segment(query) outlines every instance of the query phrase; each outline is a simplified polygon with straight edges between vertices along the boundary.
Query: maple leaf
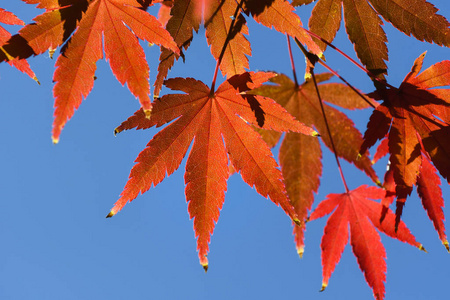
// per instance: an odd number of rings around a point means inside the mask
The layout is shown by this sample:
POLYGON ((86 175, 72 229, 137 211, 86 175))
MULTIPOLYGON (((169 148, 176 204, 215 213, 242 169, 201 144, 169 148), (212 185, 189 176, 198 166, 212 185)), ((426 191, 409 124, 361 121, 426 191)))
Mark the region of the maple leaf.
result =
MULTIPOLYGON (((0 8, 0 23, 11 25, 24 25, 24 22, 22 21, 12 13, 0 8)), ((0 27, 0 45, 3 45, 11 36, 11 34, 5 29, 1 26, 0 27)))
POLYGON ((395 216, 392 211, 388 210, 382 223, 379 218, 382 204, 371 200, 384 198, 385 191, 380 188, 363 185, 354 190, 340 194, 329 194, 326 199, 319 203, 318 207, 314 210, 309 219, 311 221, 332 213, 327 222, 321 242, 323 274, 322 291, 327 287, 329 279, 341 257, 349 238, 349 226, 350 228, 350 242, 355 256, 368 284, 372 289, 376 299, 384 299, 385 293, 384 283, 386 279, 386 252, 375 228, 389 236, 424 250, 423 246, 417 241, 403 222, 400 222, 397 232, 394 228, 395 216))
POLYGON ((116 133, 132 128, 143 129, 155 126, 159 127, 171 121, 175 121, 156 134, 136 159, 136 165, 132 168, 129 179, 119 199, 115 204, 108 217, 115 215, 127 203, 162 181, 167 174, 171 175, 179 166, 193 140, 192 149, 187 160, 185 178, 189 216, 194 219, 194 225, 200 262, 206 270, 208 265, 207 254, 209 250, 208 245, 224 201, 224 195, 229 174, 228 160, 230 160, 235 170, 240 172, 244 181, 265 197, 269 197, 275 204, 280 205, 293 220, 298 222, 296 214, 287 197, 280 172, 270 150, 249 124, 257 126, 260 121, 255 114, 253 102, 257 101, 261 108, 255 113, 264 112, 264 127, 281 131, 292 131, 315 135, 315 131, 297 121, 271 99, 249 95, 241 95, 244 92, 259 85, 276 74, 259 72, 236 75, 224 82, 214 93, 203 83, 192 78, 178 78, 166 80, 165 85, 172 90, 180 90, 186 93, 165 95, 154 103, 154 108, 150 119, 146 119, 141 109, 117 128, 116 133))
MULTIPOLYGON (((210 46, 213 57, 218 60, 223 50, 224 52, 220 66, 223 75, 227 77, 242 73, 249 67, 248 56, 252 56, 250 43, 244 35, 249 35, 245 17, 241 14, 237 14, 237 18, 233 18, 236 9, 242 8, 247 16, 251 15, 258 23, 298 39, 302 43, 308 46, 309 50, 314 54, 321 55, 322 51, 302 27, 301 21, 291 5, 286 0, 252 0, 242 1, 230 0, 218 1, 188 0, 186 1, 175 1, 171 13, 171 17, 167 24, 166 28, 171 34, 179 47, 186 50, 193 38, 193 31, 197 32, 201 22, 199 10, 204 7, 204 23, 207 41, 210 46), (222 49, 226 42, 226 48, 222 49)), ((178 56, 168 50, 163 48, 160 58, 157 78, 155 82, 155 95, 159 94, 163 82, 178 56)))
MULTIPOLYGON (((398 29, 408 35, 412 35, 421 41, 433 42, 439 45, 450 46, 450 24, 445 17, 437 14, 437 9, 431 4, 424 0, 319 0, 315 5, 309 21, 309 26, 312 31, 327 41, 331 43, 340 27, 343 8, 346 30, 360 60, 374 74, 386 73, 387 67, 385 62, 388 58, 388 51, 386 46, 387 38, 382 28, 383 23, 379 15, 398 29)), ((291 3, 295 5, 309 4, 313 1, 302 0, 291 3)), ((327 44, 315 39, 323 51, 327 44)))
MULTIPOLYGON (((193 31, 198 32, 201 21, 201 13, 198 12, 204 7, 204 24, 207 41, 211 48, 212 55, 218 60, 222 51, 224 51, 223 58, 220 68, 224 76, 230 77, 234 75, 243 73, 249 65, 247 56, 251 56, 250 42, 245 38, 244 34, 248 34, 248 30, 245 18, 239 13, 236 19, 231 18, 239 7, 237 2, 233 0, 219 1, 208 1, 204 3, 200 0, 189 0, 187 1, 176 1, 170 12, 171 16, 167 24, 166 28, 173 37, 179 48, 186 50, 189 46, 193 38, 193 31), (226 41, 227 45, 226 48, 222 49, 226 41), (229 33, 231 27, 232 33, 229 33)), ((168 49, 163 49, 160 58, 160 63, 158 67, 158 74, 155 83, 155 95, 159 95, 163 82, 178 56, 168 49)))
MULTIPOLYGON (((166 30, 170 33, 180 50, 186 50, 189 46, 193 38, 193 31, 198 32, 201 20, 197 15, 198 3, 194 0, 188 0, 186 1, 175 1, 170 11, 171 16, 166 25, 166 30)), ((169 49, 162 47, 157 77, 154 84, 155 87, 154 94, 156 98, 158 96, 162 87, 163 83, 175 61, 179 56, 169 49)), ((182 57, 184 58, 184 54, 181 52, 182 57)))
POLYGON ((307 46, 310 52, 319 56, 322 56, 322 51, 302 26, 302 23, 298 15, 294 12, 295 8, 290 3, 285 0, 248 0, 244 2, 244 10, 247 14, 251 13, 255 21, 269 28, 273 28, 282 33, 297 39, 303 44, 307 46))
MULTIPOLYGON (((281 145, 279 159, 288 194, 301 221, 305 221, 314 200, 314 194, 318 191, 322 169, 321 159, 322 155, 319 140, 303 135, 295 133, 287 133, 281 145)), ((299 86, 285 75, 280 75, 271 79, 272 85, 265 85, 249 92, 274 99, 299 121, 309 126, 315 126, 319 132, 326 146, 332 150, 331 142, 328 135, 313 80, 309 80, 299 86)), ((353 122, 343 113, 329 105, 324 104, 326 115, 329 122, 332 136, 338 156, 347 160, 363 171, 374 181, 380 183, 372 167, 372 164, 366 153, 358 158, 359 149, 363 141, 361 133, 355 128, 353 122)), ((327 83, 318 85, 321 97, 324 101, 348 109, 362 109, 370 106, 353 91, 345 85, 336 83, 327 83)), ((304 241, 303 237, 306 224, 294 227, 295 240, 298 253, 301 257, 304 250, 304 241)), ((262 133, 264 139, 271 146, 275 145, 281 136, 278 132, 267 132, 262 133)), ((329 80, 333 75, 329 73, 316 75, 317 83, 329 80)))
MULTIPOLYGON (((442 196, 441 181, 439 177, 436 173, 436 170, 430 161, 428 154, 422 149, 421 154, 421 165, 417 179, 417 192, 422 202, 422 204, 434 226, 444 247, 450 252, 449 242, 445 233, 445 226, 444 224, 445 218, 443 209, 444 205, 444 200, 442 196)), ((386 172, 383 186, 387 192, 386 197, 382 200, 383 208, 380 219, 382 222, 389 206, 394 200, 396 196, 396 186, 392 168, 388 168, 387 172, 386 172)), ((385 137, 377 149, 376 156, 381 157, 385 156, 388 152, 388 148, 387 146, 389 139, 385 137)), ((396 221, 395 227, 399 222, 405 199, 401 199, 401 201, 397 202, 396 221)))
POLYGON ((436 169, 432 165, 426 156, 422 154, 422 164, 420 173, 417 179, 417 192, 422 202, 422 204, 434 226, 438 234, 440 239, 449 253, 450 251, 449 243, 445 231, 445 227, 444 223, 445 219, 443 210, 444 204, 444 200, 442 196, 442 192, 440 187, 441 183, 439 176, 436 173, 436 169))
MULTIPOLYGON (((39 83, 35 74, 31 69, 28 63, 25 59, 18 59, 12 56, 4 49, 3 45, 11 38, 11 34, 7 30, 0 26, 0 52, 4 55, 7 60, 9 64, 15 67, 22 72, 26 74, 39 83)), ((24 25, 24 22, 22 21, 16 16, 12 13, 0 8, 0 23, 11 25, 24 25)))
MULTIPOLYGON (((399 88, 392 87, 372 94, 375 98, 384 100, 382 104, 377 107, 370 118, 364 137, 364 142, 361 148, 362 152, 374 145, 376 141, 383 138, 387 135, 391 166, 396 187, 397 203, 397 216, 400 217, 402 208, 407 197, 411 192, 414 184, 416 184, 423 164, 423 156, 421 152, 426 153, 442 176, 449 182, 450 168, 450 145, 447 140, 450 135, 450 111, 449 90, 437 87, 450 85, 450 61, 443 61, 432 66, 419 74, 423 64, 425 52, 415 60, 411 71, 407 75, 399 88)), ((388 150, 385 146, 380 151, 388 150)), ((425 170, 431 167, 426 166, 425 170)))
POLYGON ((87 97, 93 87, 95 76, 96 62, 103 57, 102 39, 106 40, 104 46, 105 55, 110 64, 113 73, 122 85, 127 84, 132 94, 139 98, 142 107, 149 113, 151 109, 149 79, 149 69, 143 49, 139 44, 138 38, 170 49, 178 54, 178 48, 169 33, 165 30, 157 19, 145 11, 149 1, 125 0, 95 0, 89 1, 67 0, 63 1, 49 0, 24 0, 31 4, 38 4, 38 8, 43 8, 47 11, 34 19, 35 23, 27 26, 20 31, 20 35, 37 54, 52 50, 65 43, 56 63, 57 68, 54 75, 55 117, 53 125, 52 138, 54 142, 58 142, 61 131, 66 123, 72 116, 81 103, 83 97, 87 97))
POLYGON ((216 59, 219 59, 224 43, 228 39, 220 68, 224 76, 228 77, 245 72, 249 67, 248 58, 251 54, 250 42, 245 38, 244 34, 248 34, 248 28, 245 19, 242 14, 238 14, 237 18, 233 20, 230 16, 233 16, 239 4, 235 1, 225 1, 212 4, 205 18, 206 35, 208 43, 211 45, 211 52, 216 59), (229 33, 232 24, 234 24, 230 35, 229 33))

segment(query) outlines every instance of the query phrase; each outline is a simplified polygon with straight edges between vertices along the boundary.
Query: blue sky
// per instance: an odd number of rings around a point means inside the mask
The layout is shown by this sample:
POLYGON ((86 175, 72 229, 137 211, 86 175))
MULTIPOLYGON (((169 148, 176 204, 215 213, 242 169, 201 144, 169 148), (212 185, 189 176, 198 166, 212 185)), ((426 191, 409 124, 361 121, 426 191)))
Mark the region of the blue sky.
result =
MULTIPOLYGON (((40 80, 41 86, 6 64, 0 64, 0 126, 2 133, 0 148, 0 299, 280 299, 296 297, 300 299, 372 299, 372 295, 348 245, 326 291, 320 294, 321 280, 320 242, 325 220, 308 223, 306 238, 306 250, 303 259, 299 259, 294 246, 290 221, 283 211, 244 183, 237 173, 230 178, 224 206, 213 236, 209 254, 210 268, 206 275, 198 262, 195 239, 184 196, 183 163, 178 171, 145 194, 140 196, 112 219, 104 219, 122 191, 135 158, 155 133, 156 129, 123 132, 114 138, 113 129, 140 107, 138 102, 113 76, 105 60, 98 63, 97 79, 93 90, 63 131, 59 145, 53 145, 50 139, 53 113, 52 80, 55 62, 45 54, 28 60, 40 80)), ((450 257, 440 242, 414 191, 405 208, 403 218, 415 236, 428 250, 429 254, 382 235, 382 239, 387 251, 387 299, 442 299, 448 292, 450 257)), ((450 49, 416 41, 388 25, 384 27, 388 34, 390 57, 390 84, 398 85, 410 69, 414 59, 428 49, 424 67, 449 58, 450 49)), ((250 37, 253 53, 250 63, 252 70, 274 70, 292 76, 285 36, 250 21, 250 37)), ((206 45, 204 31, 200 30, 186 56, 186 63, 178 63, 169 76, 195 77, 210 85, 215 64, 206 45)), ((357 68, 336 53, 326 52, 328 63, 353 84, 367 93, 372 90, 372 84, 357 68)), ((316 198, 316 204, 329 193, 344 192, 333 157, 326 151, 322 186, 316 198)), ((0 7, 14 12, 27 22, 41 12, 17 0, 0 2, 0 7)), ((344 163, 344 170, 351 189, 369 182, 354 168, 344 163)), ((155 79, 159 49, 145 47, 151 70, 151 83, 155 79)), ((335 44, 353 57, 352 45, 347 41, 345 31, 341 29, 335 44)), ((446 0, 432 0, 444 16, 450 19, 450 6, 446 0)), ((363 132, 370 110, 357 115, 356 123, 363 132)), ((304 70, 304 59, 296 48, 294 52, 298 71, 304 70)), ((385 161, 375 166, 379 176, 383 176, 385 166, 385 161)), ((302 20, 306 24, 309 8, 300 8, 302 20)), ((444 198, 448 201, 450 190, 446 182, 443 187, 444 198)), ((8 27, 12 32, 19 27, 8 27)), ((450 216, 448 206, 444 212, 450 216)))

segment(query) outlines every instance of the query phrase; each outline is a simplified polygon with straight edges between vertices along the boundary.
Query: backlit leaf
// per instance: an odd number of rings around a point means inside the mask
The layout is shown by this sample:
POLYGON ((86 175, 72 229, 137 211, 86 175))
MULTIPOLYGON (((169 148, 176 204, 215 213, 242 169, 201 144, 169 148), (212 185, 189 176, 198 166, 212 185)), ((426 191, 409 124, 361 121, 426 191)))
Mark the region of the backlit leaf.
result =
MULTIPOLYGON (((399 219, 404 202, 416 183, 422 171, 432 174, 431 165, 425 162, 421 151, 425 151, 441 175, 449 182, 450 174, 450 145, 447 140, 450 135, 450 127, 448 121, 448 117, 450 110, 450 94, 447 89, 438 87, 450 85, 450 61, 444 61, 434 65, 421 73, 420 72, 425 54, 422 54, 415 62, 411 71, 398 89, 393 87, 383 91, 384 97, 382 97, 384 101, 373 113, 364 136, 365 141, 362 147, 362 151, 373 145, 378 139, 382 139, 387 133, 391 167, 396 186, 397 204, 397 218, 399 219)), ((439 197, 435 197, 434 207, 440 207, 439 197)), ((424 179, 422 175, 421 186, 425 185, 424 179)), ((425 187, 421 190, 425 193, 425 187)))
POLYGON ((53 50, 65 42, 62 52, 56 63, 57 68, 54 75, 55 87, 54 86, 55 108, 52 138, 54 142, 58 142, 61 131, 66 123, 72 116, 81 103, 82 99, 88 96, 93 87, 97 61, 103 57, 103 37, 105 41, 104 48, 105 54, 116 77, 122 85, 127 84, 132 94, 139 98, 141 105, 147 112, 151 112, 150 89, 148 81, 149 75, 149 69, 143 49, 139 44, 138 38, 148 42, 164 46, 178 53, 178 48, 170 35, 155 18, 143 10, 141 5, 135 0, 99 0, 85 1, 67 0, 59 4, 54 1, 42 1, 28 0, 28 3, 39 3, 38 7, 47 9, 45 13, 35 19, 35 23, 27 26, 19 33, 37 55, 47 50, 53 50))
MULTIPOLYGON (((281 146, 279 159, 289 196, 301 221, 305 221, 314 199, 314 194, 318 191, 322 169, 320 144, 317 139, 288 132, 281 146)), ((269 80, 276 85, 265 85, 250 92, 251 93, 269 97, 275 100, 300 121, 309 126, 313 126, 317 128, 325 144, 331 149, 331 142, 326 131, 325 123, 321 112, 319 100, 312 79, 298 86, 285 75, 280 75, 269 80)), ((355 128, 353 122, 343 113, 325 103, 325 110, 338 156, 342 157, 364 171, 373 181, 378 182, 378 179, 372 167, 371 161, 366 154, 358 158, 358 150, 363 141, 361 133, 355 128)), ((367 108, 368 104, 353 91, 345 85, 334 83, 321 83, 318 88, 324 101, 349 109, 358 109, 367 108)), ((303 252, 304 244, 303 239, 304 223, 301 227, 296 226, 294 230, 297 250, 301 256, 303 252)), ((325 73, 316 76, 319 83, 330 79, 333 74, 325 73)), ((268 133, 262 137, 271 137, 268 133)))
POLYGON ((185 94, 169 94, 156 101, 151 118, 147 119, 142 109, 118 127, 115 132, 133 128, 147 128, 173 122, 155 135, 138 157, 123 192, 108 216, 112 216, 122 209, 125 204, 159 183, 168 175, 172 174, 179 166, 193 139, 194 143, 187 160, 185 176, 186 188, 186 196, 190 217, 194 219, 194 225, 200 262, 206 270, 208 265, 207 254, 209 250, 210 237, 217 221, 224 199, 229 172, 228 161, 232 163, 234 170, 240 173, 244 181, 264 197, 269 197, 275 204, 280 205, 295 222, 299 222, 297 215, 287 196, 280 171, 268 147, 250 125, 257 126, 259 122, 249 100, 257 101, 264 112, 264 127, 281 131, 299 132, 310 135, 317 134, 311 129, 298 122, 273 100, 257 96, 241 94, 260 85, 276 74, 259 72, 261 73, 246 73, 234 76, 220 85, 214 95, 204 83, 190 78, 177 78, 167 80, 165 84, 168 88, 185 92, 185 94))
POLYGON ((369 187, 364 185, 347 193, 339 194, 329 194, 327 198, 321 202, 310 216, 311 221, 332 213, 327 222, 321 242, 323 274, 322 290, 327 287, 329 279, 341 257, 345 247, 348 242, 350 228, 350 243, 355 256, 368 284, 372 289, 376 299, 384 299, 385 293, 384 283, 386 279, 386 252, 381 241, 380 237, 375 228, 389 236, 412 245, 422 250, 422 245, 417 242, 404 223, 400 223, 397 231, 394 230, 395 214, 388 209, 385 219, 381 223, 379 217, 382 208, 381 204, 372 200, 384 198, 385 190, 375 187, 369 187))
MULTIPOLYGON (((10 65, 16 67, 20 71, 26 74, 39 83, 35 74, 31 69, 28 63, 25 59, 21 59, 13 56, 2 46, 11 38, 11 34, 7 30, 0 26, 0 54, 4 55, 10 65)), ((24 25, 24 22, 22 21, 12 13, 0 8, 0 23, 11 25, 24 25)))

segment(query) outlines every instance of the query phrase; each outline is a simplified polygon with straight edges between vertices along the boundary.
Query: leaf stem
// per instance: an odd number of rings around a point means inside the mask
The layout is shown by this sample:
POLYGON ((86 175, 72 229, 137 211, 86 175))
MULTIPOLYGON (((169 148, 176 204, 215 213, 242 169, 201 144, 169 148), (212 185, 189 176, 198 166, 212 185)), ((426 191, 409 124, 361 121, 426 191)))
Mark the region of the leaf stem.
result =
POLYGON ((287 39, 288 47, 289 54, 292 68, 294 80, 295 82, 295 86, 298 87, 299 85, 296 72, 293 56, 292 51, 290 39, 290 36, 288 35, 286 35, 287 39))
MULTIPOLYGON (((356 93, 366 102, 373 108, 376 108, 379 104, 379 103, 370 98, 363 95, 354 87, 346 80, 330 67, 321 59, 314 55, 308 52, 300 42, 296 38, 295 40, 297 44, 302 51, 306 58, 308 59, 312 57, 317 58, 315 61, 319 62, 323 66, 342 81, 356 93)), ((418 112, 411 107, 404 107, 404 109, 416 115, 441 128, 445 126, 437 121, 436 119, 432 119, 418 112)), ((384 80, 377 80, 383 83, 387 87, 394 90, 398 91, 399 89, 391 85, 384 80)), ((406 95, 411 96, 415 95, 410 94, 406 91, 402 91, 406 95)), ((334 46, 324 40, 328 44, 335 48, 334 46)), ((384 101, 388 101, 388 98, 384 98, 384 101)), ((362 69, 366 70, 364 67, 360 66, 362 69)), ((339 50, 340 54, 342 52, 339 50)))
POLYGON ((344 52, 332 44, 313 32, 310 31, 306 29, 304 29, 307 33, 316 38, 320 40, 327 45, 335 50, 342 55, 351 62, 367 74, 368 76, 377 81, 388 87, 393 87, 389 84, 388 84, 386 80, 378 78, 378 77, 366 68, 357 62, 349 56, 344 52))
POLYGON ((316 91, 320 105, 322 114, 323 116, 327 131, 331 144, 332 148, 340 174, 342 180, 345 188, 346 192, 349 193, 349 189, 346 182, 340 162, 338 157, 337 154, 336 148, 332 137, 331 132, 328 121, 326 116, 322 99, 320 95, 320 94, 315 76, 314 71, 315 70, 311 69, 311 73, 316 91))
POLYGON ((232 23, 231 21, 230 27, 228 31, 227 36, 216 64, 215 70, 212 82, 210 89, 210 96, 214 95, 215 91, 215 85, 218 73, 219 68, 221 63, 227 47, 231 39, 231 35, 233 27, 234 27, 244 0, 241 0, 238 4, 232 18, 232 23))
POLYGON ((363 95, 353 86, 346 80, 340 75, 330 67, 324 62, 321 60, 317 61, 334 75, 336 76, 342 81, 356 93, 366 102, 373 108, 376 108, 379 104, 371 99, 371 98, 366 97, 363 95))
POLYGON ((301 49, 307 60, 309 60, 313 66, 314 66, 317 61, 327 69, 341 80, 356 93, 366 102, 373 108, 376 108, 379 104, 370 98, 363 96, 360 92, 341 76, 335 71, 331 68, 323 61, 313 54, 308 52, 303 45, 299 42, 297 38, 295 40, 299 48, 301 49))

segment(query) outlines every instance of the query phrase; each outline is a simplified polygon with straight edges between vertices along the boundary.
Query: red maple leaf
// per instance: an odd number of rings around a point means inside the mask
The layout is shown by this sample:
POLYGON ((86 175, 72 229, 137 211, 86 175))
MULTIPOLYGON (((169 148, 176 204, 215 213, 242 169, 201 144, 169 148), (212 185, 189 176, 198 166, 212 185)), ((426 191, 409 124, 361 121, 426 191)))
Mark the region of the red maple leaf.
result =
MULTIPOLYGON (((430 220, 432 221, 441 241, 449 253, 450 251, 449 243, 445 232, 445 227, 444 223, 445 219, 443 208, 444 208, 444 201, 441 188, 441 181, 439 177, 436 173, 436 169, 431 163, 428 155, 422 148, 421 159, 421 165, 417 179, 417 192, 427 213, 430 220)), ((393 174, 393 170, 390 167, 386 172, 383 186, 387 192, 386 197, 382 200, 383 208, 381 215, 381 222, 384 218, 387 210, 394 200, 396 196, 396 186, 393 174)), ((376 157, 384 157, 388 152, 387 146, 388 138, 384 138, 377 150, 376 157)), ((396 227, 400 219, 401 211, 405 201, 401 201, 397 203, 398 210, 396 213, 396 227)))
MULTIPOLYGON (((430 166, 423 166, 423 156, 421 152, 426 153, 442 176, 449 181, 450 169, 450 144, 448 140, 450 133, 450 101, 448 89, 438 87, 450 85, 450 61, 443 61, 432 66, 419 74, 423 63, 425 52, 415 62, 410 73, 406 76, 399 89, 393 87, 372 94, 375 98, 385 100, 382 104, 375 109, 367 126, 361 151, 364 152, 378 140, 387 136, 387 149, 385 141, 380 148, 381 153, 377 154, 377 158, 382 156, 389 149, 391 168, 396 186, 397 204, 397 216, 400 217, 402 209, 407 197, 416 183, 421 172, 421 167, 429 173, 430 166)), ((424 179, 422 175, 422 184, 424 179)))
POLYGON ((298 223, 298 218, 287 196, 280 171, 268 147, 250 125, 260 125, 274 130, 300 132, 311 135, 317 134, 311 129, 298 122, 271 99, 241 93, 260 85, 276 74, 259 72, 261 73, 245 73, 232 77, 223 83, 214 93, 203 83, 191 78, 178 78, 166 80, 165 85, 172 90, 181 90, 187 94, 169 94, 156 101, 150 119, 146 119, 141 109, 117 128, 115 133, 132 128, 143 129, 155 126, 159 127, 169 122, 174 121, 155 135, 138 157, 123 192, 108 216, 112 216, 122 209, 125 204, 159 183, 178 168, 190 145, 195 140, 187 161, 185 177, 186 187, 186 196, 190 217, 194 219, 194 230, 198 239, 197 244, 200 262, 206 270, 208 264, 207 255, 211 235, 223 204, 229 173, 228 161, 230 160, 235 170, 239 172, 246 183, 256 188, 257 192, 281 206, 294 221, 298 223))
MULTIPOLYGON (((2 47, 11 37, 11 34, 7 30, 0 26, 0 53, 3 53, 6 57, 9 64, 15 67, 22 72, 26 74, 39 83, 35 74, 31 69, 28 63, 25 59, 19 59, 12 56, 2 47)), ((22 21, 12 13, 0 8, 0 23, 11 25, 24 25, 24 22, 22 21)))
MULTIPOLYGON (((322 170, 322 154, 320 144, 318 139, 295 133, 287 133, 281 145, 279 156, 279 160, 289 197, 295 208, 300 220, 305 221, 314 201, 314 195, 319 189, 322 170)), ((285 75, 280 75, 271 79, 272 85, 264 85, 249 92, 274 99, 299 121, 309 126, 314 126, 318 130, 325 145, 332 150, 331 142, 328 135, 314 83, 311 79, 300 85, 297 85, 285 75)), ((358 155, 360 146, 363 142, 362 136, 358 129, 354 127, 354 123, 342 112, 325 103, 324 108, 338 156, 343 158, 365 172, 374 182, 379 182, 367 153, 361 156, 358 155)), ((326 102, 351 110, 369 108, 368 104, 350 88, 342 84, 334 83, 323 83, 318 85, 321 97, 326 102)), ((302 256, 304 249, 304 238, 305 222, 300 225, 294 227, 295 240, 298 253, 302 256)), ((281 134, 274 131, 262 131, 261 134, 268 145, 273 146, 278 142, 281 134)), ((333 75, 329 73, 316 75, 316 81, 320 83, 329 80, 333 75)))
POLYGON ((424 250, 421 244, 417 242, 404 223, 400 222, 398 230, 394 230, 395 215, 392 211, 388 210, 382 223, 380 220, 380 212, 383 205, 370 199, 384 199, 385 191, 380 188, 363 185, 347 193, 339 194, 329 194, 327 198, 321 202, 308 219, 311 221, 332 213, 327 222, 321 242, 323 274, 322 290, 327 287, 329 279, 341 257, 349 238, 349 227, 350 229, 350 243, 355 256, 368 284, 372 289, 376 300, 384 299, 385 291, 384 283, 386 279, 386 251, 375 228, 389 236, 410 244, 424 250))
POLYGON ((155 44, 162 45, 178 54, 178 48, 170 35, 156 18, 147 13, 144 9, 147 5, 139 4, 147 1, 127 0, 93 0, 89 1, 69 0, 64 1, 48 0, 24 0, 28 3, 35 4, 48 11, 34 19, 35 23, 27 26, 20 31, 20 36, 25 39, 36 55, 48 50, 52 50, 65 43, 56 63, 57 68, 54 75, 55 87, 54 86, 55 108, 52 138, 54 142, 58 142, 61 131, 66 123, 72 116, 81 103, 83 97, 87 97, 93 87, 97 61, 103 57, 102 41, 104 37, 105 55, 110 64, 112 71, 121 84, 127 84, 132 94, 139 98, 142 107, 149 113, 151 109, 149 79, 149 69, 143 49, 139 44, 138 38, 155 44))

